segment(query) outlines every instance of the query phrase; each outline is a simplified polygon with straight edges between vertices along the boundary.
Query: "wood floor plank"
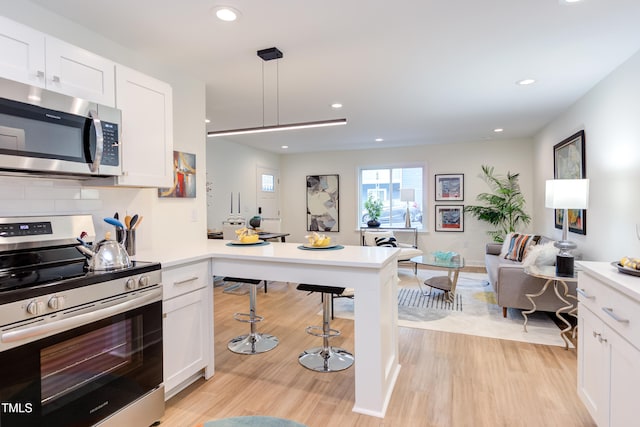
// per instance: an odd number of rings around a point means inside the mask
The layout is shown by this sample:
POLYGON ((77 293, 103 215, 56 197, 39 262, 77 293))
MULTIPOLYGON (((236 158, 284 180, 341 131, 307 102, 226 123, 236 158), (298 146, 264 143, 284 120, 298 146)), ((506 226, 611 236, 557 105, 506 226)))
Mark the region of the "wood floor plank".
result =
MULTIPOLYGON (((322 339, 305 334, 305 326, 321 324, 319 295, 297 291, 294 284, 269 284, 268 294, 258 293, 257 312, 266 319, 258 325, 258 330, 278 336, 281 342, 275 349, 264 354, 247 356, 232 353, 225 348, 229 339, 248 332, 248 324, 233 321, 233 312, 248 310, 248 295, 225 294, 220 286, 214 289, 215 345, 216 374, 209 381, 199 380, 168 401, 162 423, 164 427, 194 427, 209 420, 242 415, 267 415, 291 419, 311 427, 427 427, 510 426, 536 427, 541 426, 590 427, 595 425, 577 396, 576 387, 576 351, 571 349, 418 329, 399 328, 401 371, 385 417, 381 419, 352 412, 355 397, 353 368, 334 373, 316 373, 303 368, 297 361, 298 354, 306 348, 320 345, 322 339)), ((353 351, 353 321, 336 318, 331 324, 343 334, 332 343, 353 351)))

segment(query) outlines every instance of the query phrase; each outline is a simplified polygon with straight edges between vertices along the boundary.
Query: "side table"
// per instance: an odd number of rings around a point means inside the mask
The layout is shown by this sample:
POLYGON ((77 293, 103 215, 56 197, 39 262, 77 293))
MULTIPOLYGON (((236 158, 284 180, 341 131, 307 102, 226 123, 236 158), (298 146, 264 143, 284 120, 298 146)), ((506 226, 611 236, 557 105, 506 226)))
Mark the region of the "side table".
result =
POLYGON ((524 319, 524 327, 525 333, 528 320, 528 315, 536 311, 537 307, 534 298, 538 297, 544 293, 551 284, 553 284, 555 294, 561 301, 567 305, 559 308, 555 313, 558 319, 567 326, 559 332, 565 344, 565 349, 569 349, 569 339, 565 336, 569 332, 575 333, 575 328, 560 314, 566 311, 568 315, 572 316, 577 319, 577 296, 569 294, 568 282, 577 282, 577 272, 571 277, 556 276, 555 266, 531 266, 524 269, 525 274, 539 278, 546 279, 545 283, 540 291, 535 294, 526 294, 526 296, 532 304, 532 309, 522 312, 524 319), (569 302, 567 298, 572 298, 576 303, 569 302), (559 287, 563 288, 561 295, 559 287))
MULTIPOLYGON (((424 255, 411 258, 410 261, 417 264, 447 269, 447 276, 437 276, 426 279, 423 283, 427 286, 445 291, 446 299, 452 303, 455 299, 455 294, 458 277, 460 269, 466 265, 463 257, 457 254, 448 258, 439 258, 436 253, 429 253, 424 255)), ((424 296, 430 294, 423 291, 420 281, 417 281, 424 296)))

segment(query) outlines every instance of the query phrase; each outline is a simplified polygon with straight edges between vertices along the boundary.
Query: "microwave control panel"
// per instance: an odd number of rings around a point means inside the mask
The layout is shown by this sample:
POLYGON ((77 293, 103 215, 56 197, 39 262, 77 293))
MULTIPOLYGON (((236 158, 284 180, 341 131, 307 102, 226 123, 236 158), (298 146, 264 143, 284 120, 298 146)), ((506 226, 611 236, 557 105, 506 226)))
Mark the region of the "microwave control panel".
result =
POLYGON ((118 126, 117 124, 101 121, 104 141, 104 145, 101 163, 102 165, 115 166, 119 166, 119 155, 118 126))

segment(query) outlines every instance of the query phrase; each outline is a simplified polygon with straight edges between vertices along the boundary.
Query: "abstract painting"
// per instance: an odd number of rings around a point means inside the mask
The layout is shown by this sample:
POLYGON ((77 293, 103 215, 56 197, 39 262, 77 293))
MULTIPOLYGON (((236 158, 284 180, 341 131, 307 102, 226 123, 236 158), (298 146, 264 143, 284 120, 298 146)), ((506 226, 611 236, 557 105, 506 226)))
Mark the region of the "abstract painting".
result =
POLYGON ((313 231, 325 232, 332 231, 339 231, 339 175, 311 175, 306 177, 307 205, 307 231, 313 231))
POLYGON ((196 155, 183 152, 173 151, 174 179, 173 187, 167 188, 158 188, 158 196, 162 198, 164 197, 183 198, 196 198, 196 155))

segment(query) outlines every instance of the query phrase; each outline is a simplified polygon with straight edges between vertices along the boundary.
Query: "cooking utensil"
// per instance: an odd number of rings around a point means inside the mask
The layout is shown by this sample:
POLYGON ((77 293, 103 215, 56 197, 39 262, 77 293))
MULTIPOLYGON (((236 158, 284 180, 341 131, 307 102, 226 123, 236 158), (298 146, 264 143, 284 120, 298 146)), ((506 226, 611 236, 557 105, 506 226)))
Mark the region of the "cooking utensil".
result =
POLYGON ((130 215, 126 215, 124 220, 124 224, 126 228, 126 229, 130 229, 131 216, 130 215))
POLYGON ((135 228, 135 224, 136 224, 139 218, 138 214, 136 214, 132 216, 130 221, 129 230, 133 230, 135 228))
MULTIPOLYGON (((92 271, 100 271, 131 267, 132 263, 128 253, 125 249, 123 244, 115 240, 111 240, 111 233, 107 232, 104 239, 99 242, 92 247, 81 239, 77 238, 81 245, 75 247, 89 260, 89 269, 92 271)), ((105 222, 109 223, 117 227, 122 228, 122 223, 112 218, 105 218, 105 222)))
POLYGON ((134 226, 133 224, 133 228, 134 230, 138 228, 144 217, 145 216, 140 215, 137 220, 135 224, 134 226))
POLYGON ((113 218, 119 220, 119 216, 118 212, 115 212, 113 218))
POLYGON ((108 218, 104 218, 104 221, 118 228, 124 229, 125 228, 122 222, 114 218, 110 218, 106 217, 108 218))

